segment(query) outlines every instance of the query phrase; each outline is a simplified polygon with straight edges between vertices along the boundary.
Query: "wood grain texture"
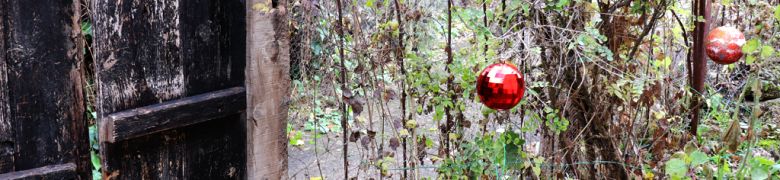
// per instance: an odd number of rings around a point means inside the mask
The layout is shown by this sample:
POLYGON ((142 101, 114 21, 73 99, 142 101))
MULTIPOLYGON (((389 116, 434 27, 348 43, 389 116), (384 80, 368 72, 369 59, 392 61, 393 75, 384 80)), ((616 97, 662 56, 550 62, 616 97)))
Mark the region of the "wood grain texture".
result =
POLYGON ((0 174, 0 179, 5 180, 25 180, 48 179, 78 179, 76 168, 77 170, 77 166, 73 163, 69 163, 65 164, 62 164, 45 166, 33 169, 12 172, 4 174, 0 174))
POLYGON ((247 6, 248 25, 247 42, 247 66, 246 70, 247 106, 248 158, 247 162, 249 179, 287 179, 287 139, 285 130, 287 123, 288 102, 290 93, 289 58, 289 37, 285 5, 281 3, 275 3, 269 0, 249 0, 247 6))
POLYGON ((6 61, 6 51, 7 53, 6 45, 8 37, 5 35, 9 25, 5 23, 8 17, 6 14, 8 11, 6 7, 7 2, 3 1, 0 1, 0 173, 12 171, 14 168, 14 160, 13 156, 15 151, 14 145, 15 137, 9 114, 8 93, 7 71, 8 69, 6 61))
POLYGON ((110 114, 105 117, 103 121, 106 127, 106 134, 102 135, 100 139, 101 141, 113 143, 114 142, 151 134, 162 131, 173 129, 223 117, 243 112, 246 107, 246 96, 244 87, 235 87, 231 88, 187 97, 162 103, 123 111, 110 114))
POLYGON ((83 102, 82 81, 80 70, 83 44, 80 38, 80 10, 77 2, 69 0, 30 1, 0 0, 0 174, 38 168, 51 165, 72 163, 74 176, 85 179, 89 177, 87 125, 83 102))
MULTIPOLYGON (((245 20, 244 3, 240 0, 158 0, 136 1, 119 0, 115 1, 91 1, 95 36, 93 47, 95 54, 98 116, 101 135, 107 132, 105 121, 109 114, 219 90, 243 85, 244 79, 243 70, 245 66, 245 20)), ((100 143, 104 167, 103 175, 105 179, 241 179, 245 177, 246 138, 245 125, 240 112, 225 117, 111 143, 100 143)))

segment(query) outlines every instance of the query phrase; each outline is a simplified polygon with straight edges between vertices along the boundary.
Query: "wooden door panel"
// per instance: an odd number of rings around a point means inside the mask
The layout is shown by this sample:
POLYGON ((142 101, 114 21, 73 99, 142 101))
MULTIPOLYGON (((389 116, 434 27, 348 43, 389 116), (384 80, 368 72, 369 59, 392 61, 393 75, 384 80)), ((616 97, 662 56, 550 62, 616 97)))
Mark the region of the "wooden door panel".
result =
POLYGON ((87 123, 83 105, 82 78, 80 70, 83 44, 80 39, 79 7, 77 2, 70 0, 28 1, 0 0, 0 179, 15 179, 42 178, 46 177, 56 179, 81 178, 89 177, 87 123))
POLYGON ((245 122, 242 113, 246 105, 244 87, 245 45, 244 4, 239 0, 168 0, 126 1, 92 0, 95 37, 94 46, 98 94, 97 98, 101 151, 104 162, 104 177, 116 179, 240 179, 245 176, 246 140, 245 122))

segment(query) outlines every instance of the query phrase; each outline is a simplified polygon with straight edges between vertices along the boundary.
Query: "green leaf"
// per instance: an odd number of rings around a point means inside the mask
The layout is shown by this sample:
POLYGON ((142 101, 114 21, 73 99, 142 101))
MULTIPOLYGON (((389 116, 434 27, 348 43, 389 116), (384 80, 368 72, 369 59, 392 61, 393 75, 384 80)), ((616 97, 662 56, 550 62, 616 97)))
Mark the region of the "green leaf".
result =
POLYGON ((557 10, 558 8, 559 10, 569 5, 570 1, 568 0, 559 0, 557 4, 555 5, 557 10))
POLYGON ((96 170, 100 170, 102 166, 101 164, 101 160, 99 156, 97 155, 95 151, 90 151, 91 161, 92 164, 94 169, 96 170))
POLYGON ((687 164, 686 166, 685 161, 680 159, 675 158, 668 161, 667 160, 665 167, 665 171, 667 175, 671 176, 672 179, 680 179, 687 173, 688 169, 687 164))
POLYGON ((706 154, 700 151, 697 150, 693 152, 688 156, 691 158, 691 166, 695 167, 696 166, 703 164, 709 161, 709 156, 706 154))
POLYGON ((779 5, 775 7, 774 16, 776 20, 776 21, 780 21, 780 5, 779 5))
MULTIPOLYGON (((452 140, 456 140, 460 138, 460 135, 456 133, 449 133, 448 136, 449 139, 452 140)), ((403 128, 402 131, 400 132, 403 132, 403 128)))
POLYGON ((405 127, 411 129, 413 129, 417 127, 417 121, 415 120, 409 120, 405 123, 405 127))
POLYGON ((706 22, 706 19, 702 16, 697 16, 697 22, 706 22))
POLYGON ((534 162, 535 162, 533 167, 532 168, 533 173, 537 176, 539 176, 541 173, 541 163, 543 163, 543 159, 535 159, 534 162))
POLYGON ((751 179, 754 180, 763 180, 768 178, 769 177, 769 173, 767 169, 763 167, 753 167, 750 173, 751 175, 751 179))
POLYGON ((748 54, 755 52, 761 45, 761 43, 759 39, 753 38, 749 40, 748 40, 746 44, 742 47, 743 52, 747 53, 748 54))
POLYGON ((405 138, 409 136, 410 134, 410 132, 406 129, 401 129, 399 132, 399 136, 402 136, 400 137, 405 138))
POLYGON ((95 150, 99 150, 99 145, 98 141, 97 128, 95 125, 92 125, 88 127, 89 139, 91 148, 95 150))
POLYGON ((93 36, 92 25, 90 22, 86 21, 85 21, 81 23, 81 27, 82 33, 88 36, 93 36))
POLYGON ((425 143, 426 148, 430 148, 433 147, 433 143, 434 143, 432 139, 430 138, 426 138, 425 143))
POLYGON ((102 175, 100 171, 98 170, 93 169, 92 172, 92 179, 95 180, 102 180, 102 175))
POLYGON ((775 162, 771 160, 758 156, 757 156, 752 159, 750 159, 750 163, 751 169, 750 173, 751 179, 756 180, 763 180, 768 178, 770 174, 771 166, 775 164, 775 162))
POLYGON ((718 169, 718 177, 724 177, 728 174, 725 173, 731 172, 731 170, 727 161, 723 161, 723 162, 718 169))
POLYGON ((775 172, 780 171, 780 164, 776 164, 772 166, 772 169, 770 173, 774 173, 775 172))
POLYGON ((774 55, 775 51, 775 49, 773 47, 769 46, 763 46, 760 53, 760 57, 763 59, 769 58, 770 57, 774 55))
POLYGON ((746 64, 749 65, 751 65, 754 61, 755 63, 755 56, 751 55, 748 55, 746 58, 746 64))
POLYGON ((434 108, 435 112, 433 118, 434 121, 438 121, 442 119, 444 115, 444 108, 441 106, 435 106, 434 108))
POLYGON ((305 141, 303 139, 302 134, 303 136, 302 132, 298 131, 296 131, 293 136, 289 138, 289 144, 295 146, 300 146, 304 145, 305 141))
POLYGON ((671 57, 667 56, 666 56, 663 61, 662 60, 661 67, 663 67, 665 69, 669 69, 670 64, 671 66, 672 61, 671 57))
POLYGON ((769 159, 764 158, 764 157, 757 156, 753 158, 753 161, 755 161, 757 165, 770 166, 775 165, 775 162, 769 159))

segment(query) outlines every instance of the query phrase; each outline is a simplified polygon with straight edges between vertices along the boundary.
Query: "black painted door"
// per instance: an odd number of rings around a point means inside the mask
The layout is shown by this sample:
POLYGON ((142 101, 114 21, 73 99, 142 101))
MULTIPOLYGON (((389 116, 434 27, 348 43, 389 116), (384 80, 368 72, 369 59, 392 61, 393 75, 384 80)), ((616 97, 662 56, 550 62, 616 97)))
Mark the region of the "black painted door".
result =
POLYGON ((245 52, 245 18, 244 3, 240 0, 92 0, 92 16, 95 23, 93 48, 95 53, 98 119, 103 165, 103 175, 105 179, 244 179, 246 172, 246 133, 243 112, 246 105, 244 82, 245 52))
POLYGON ((83 44, 80 39, 79 12, 78 3, 71 0, 28 1, 24 0, 0 0, 0 179, 88 179, 90 172, 86 115, 84 111, 81 68, 81 61, 83 44))

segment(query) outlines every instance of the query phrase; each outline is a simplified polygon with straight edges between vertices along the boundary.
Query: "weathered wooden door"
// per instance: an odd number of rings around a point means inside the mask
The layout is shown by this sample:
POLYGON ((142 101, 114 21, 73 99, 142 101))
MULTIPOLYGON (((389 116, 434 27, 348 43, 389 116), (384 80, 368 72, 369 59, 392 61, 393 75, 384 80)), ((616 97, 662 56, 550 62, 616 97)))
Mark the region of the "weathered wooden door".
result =
POLYGON ((104 168, 103 175, 105 179, 244 179, 246 172, 246 132, 243 114, 246 104, 244 85, 245 49, 245 6, 243 0, 154 0, 138 1, 116 0, 92 0, 92 15, 94 23, 94 43, 99 131, 104 168))
POLYGON ((80 40, 79 11, 78 3, 71 0, 28 1, 24 0, 0 0, 0 179, 87 179, 89 175, 87 123, 84 109, 80 68, 83 44, 80 40))

